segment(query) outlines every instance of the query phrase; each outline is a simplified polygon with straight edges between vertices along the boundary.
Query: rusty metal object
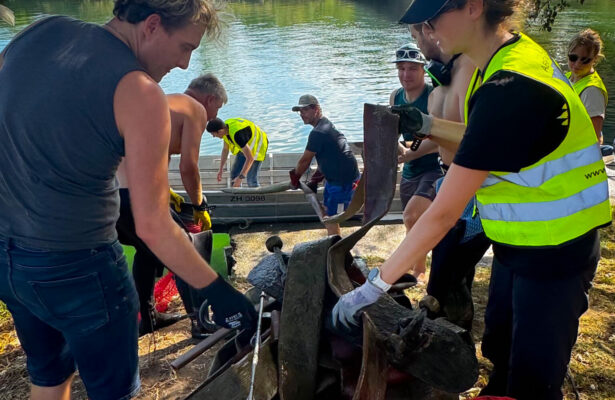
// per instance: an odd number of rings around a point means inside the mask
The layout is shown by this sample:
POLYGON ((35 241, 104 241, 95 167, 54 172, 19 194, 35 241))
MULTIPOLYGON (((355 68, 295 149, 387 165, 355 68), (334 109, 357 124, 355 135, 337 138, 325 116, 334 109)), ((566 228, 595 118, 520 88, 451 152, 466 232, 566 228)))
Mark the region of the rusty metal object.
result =
POLYGON ((376 328, 370 319, 368 314, 364 313, 362 317, 363 321, 363 343, 362 366, 360 375, 354 395, 352 400, 384 400, 387 389, 387 373, 388 363, 384 354, 378 343, 376 336, 376 328))
POLYGON ((280 338, 278 348, 279 378, 280 400, 312 400, 317 387, 316 380, 318 365, 319 344, 321 335, 321 329, 326 282, 326 268, 327 252, 331 245, 340 239, 337 235, 296 245, 289 260, 280 324, 280 338))
MULTIPOLYGON (((227 361, 198 388, 185 399, 188 400, 245 400, 249 393, 251 374, 252 351, 247 354, 239 352, 227 361)), ((270 400, 276 395, 278 388, 277 372, 272 352, 272 339, 266 339, 261 346, 255 377, 255 387, 254 398, 261 400, 270 400)), ((234 346, 234 342, 228 342, 229 347, 234 346)))
POLYGON ((228 335, 231 331, 230 329, 220 328, 215 332, 205 339, 200 342, 192 348, 187 352, 179 357, 177 359, 170 363, 171 367, 175 370, 181 369, 190 362, 206 351, 212 347, 228 335))
POLYGON ((303 182, 299 182, 299 186, 304 193, 306 199, 311 206, 314 210, 320 221, 324 223, 323 221, 326 216, 324 208, 320 201, 318 199, 316 194, 303 182))

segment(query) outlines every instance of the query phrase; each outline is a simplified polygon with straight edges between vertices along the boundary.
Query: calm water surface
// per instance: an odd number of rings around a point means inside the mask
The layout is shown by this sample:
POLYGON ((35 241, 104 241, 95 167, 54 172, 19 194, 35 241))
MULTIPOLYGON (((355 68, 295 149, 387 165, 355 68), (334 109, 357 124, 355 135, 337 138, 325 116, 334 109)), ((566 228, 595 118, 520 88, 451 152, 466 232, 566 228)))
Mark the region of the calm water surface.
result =
MULTIPOLYGON (((162 80, 161 87, 168 93, 183 92, 192 78, 204 72, 213 72, 221 79, 229 95, 229 103, 220 110, 220 118, 242 117, 252 120, 269 134, 271 151, 303 151, 310 127, 304 126, 298 115, 289 110, 301 94, 310 93, 318 97, 325 113, 350 140, 362 141, 362 103, 387 103, 390 92, 399 86, 394 65, 390 62, 396 48, 411 39, 406 27, 396 24, 410 0, 245 0, 230 2, 228 9, 234 16, 229 22, 223 38, 217 43, 204 42, 195 52, 187 70, 175 69, 162 80)), ((558 62, 566 66, 566 44, 571 36, 583 27, 591 27, 603 34, 607 59, 597 67, 608 89, 615 93, 615 36, 612 22, 615 15, 615 0, 586 0, 583 6, 575 4, 560 16, 552 32, 539 32, 533 28, 527 28, 533 37, 547 48, 558 62)), ((104 23, 112 13, 113 2, 109 0, 62 1, 0 0, 16 12, 17 26, 12 28, 0 23, 0 50, 25 26, 44 15, 62 14, 97 23, 104 23)), ((201 146, 201 154, 219 154, 222 142, 205 134, 201 146)), ((615 137, 615 105, 610 103, 604 130, 608 143, 615 137)))

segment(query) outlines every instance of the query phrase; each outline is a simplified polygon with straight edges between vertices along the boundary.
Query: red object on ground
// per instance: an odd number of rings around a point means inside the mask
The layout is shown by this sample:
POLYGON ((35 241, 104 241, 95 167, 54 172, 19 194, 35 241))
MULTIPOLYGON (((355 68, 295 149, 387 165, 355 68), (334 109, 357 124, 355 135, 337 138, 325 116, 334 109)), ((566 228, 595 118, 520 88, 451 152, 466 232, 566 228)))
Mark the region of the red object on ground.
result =
MULTIPOLYGON (((154 289, 154 298, 156 310, 161 313, 167 311, 170 302, 178 293, 173 273, 170 270, 166 275, 156 282, 154 289)), ((194 224, 192 221, 184 221, 184 224, 187 230, 192 233, 197 233, 201 232, 201 225, 194 224)))
POLYGON ((166 311, 171 300, 177 295, 178 295, 178 291, 175 283, 175 279, 173 279, 174 274, 170 271, 157 282, 156 283, 154 289, 154 293, 155 307, 157 311, 162 313, 166 311))

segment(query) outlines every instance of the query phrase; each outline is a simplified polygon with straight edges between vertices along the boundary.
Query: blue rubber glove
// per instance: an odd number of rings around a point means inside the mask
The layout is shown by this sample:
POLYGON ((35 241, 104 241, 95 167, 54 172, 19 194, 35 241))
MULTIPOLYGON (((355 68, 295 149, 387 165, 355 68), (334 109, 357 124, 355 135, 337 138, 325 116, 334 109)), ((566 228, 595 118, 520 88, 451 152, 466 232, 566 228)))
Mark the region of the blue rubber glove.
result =
POLYGON ((366 281, 363 285, 343 295, 334 307, 332 313, 332 319, 333 325, 337 330, 343 327, 350 329, 359 325, 359 323, 356 318, 356 314, 363 308, 376 302, 380 296, 384 294, 385 292, 368 281, 366 281))

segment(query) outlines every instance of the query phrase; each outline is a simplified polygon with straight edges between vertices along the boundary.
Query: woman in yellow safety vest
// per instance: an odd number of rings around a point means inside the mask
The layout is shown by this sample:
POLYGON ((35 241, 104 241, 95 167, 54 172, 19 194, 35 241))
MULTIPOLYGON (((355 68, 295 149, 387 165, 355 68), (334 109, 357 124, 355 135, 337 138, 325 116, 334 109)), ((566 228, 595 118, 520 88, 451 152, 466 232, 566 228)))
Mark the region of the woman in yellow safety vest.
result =
POLYGON ((611 216, 606 175, 592 123, 579 98, 558 66, 542 48, 526 35, 510 30, 510 21, 520 0, 414 0, 400 22, 410 24, 423 23, 423 32, 431 37, 445 54, 464 53, 480 69, 470 86, 467 105, 467 126, 430 117, 411 107, 393 109, 400 115, 400 130, 434 138, 457 131, 461 142, 453 162, 433 203, 408 233, 398 248, 380 268, 371 270, 366 283, 341 297, 333 311, 333 324, 339 327, 357 324, 358 311, 375 301, 413 265, 437 244, 458 219, 467 203, 474 196, 485 233, 492 242, 494 255, 481 351, 494 365, 489 382, 481 393, 524 399, 562 400, 561 388, 577 333, 579 319, 588 306, 587 295, 598 263, 600 246, 597 228, 610 224, 611 216))
POLYGON ((608 97, 607 90, 595 67, 604 57, 602 52, 603 44, 599 34, 591 29, 585 29, 576 35, 570 42, 568 46, 568 64, 570 71, 566 75, 572 83, 575 90, 579 95, 592 121, 597 136, 602 145, 602 127, 604 122, 608 97))
POLYGON ((247 178, 248 187, 259 187, 258 174, 262 162, 265 158, 268 146, 268 139, 266 133, 252 122, 241 118, 233 118, 222 121, 219 117, 208 122, 206 129, 215 137, 223 139, 224 143, 223 149, 221 155, 221 161, 216 180, 221 181, 224 167, 228 157, 229 152, 236 156, 235 160, 231 169, 231 178, 233 187, 240 187, 243 180, 247 178))

